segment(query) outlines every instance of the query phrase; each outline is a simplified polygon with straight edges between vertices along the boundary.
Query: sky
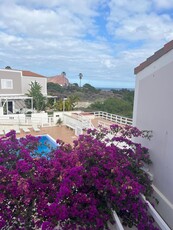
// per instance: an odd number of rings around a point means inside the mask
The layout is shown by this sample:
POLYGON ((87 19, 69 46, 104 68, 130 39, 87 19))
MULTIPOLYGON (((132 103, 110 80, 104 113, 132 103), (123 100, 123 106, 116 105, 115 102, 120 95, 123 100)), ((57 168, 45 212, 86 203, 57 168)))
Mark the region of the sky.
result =
POLYGON ((173 39, 173 0, 26 0, 0 0, 0 68, 4 68, 8 66, 15 69, 28 70, 41 74, 48 77, 58 75, 65 71, 70 83, 79 83, 79 73, 83 73, 82 85, 86 83, 90 84, 95 87, 124 88, 135 88, 135 81, 134 68, 144 61, 156 51, 164 46, 164 44, 173 39))

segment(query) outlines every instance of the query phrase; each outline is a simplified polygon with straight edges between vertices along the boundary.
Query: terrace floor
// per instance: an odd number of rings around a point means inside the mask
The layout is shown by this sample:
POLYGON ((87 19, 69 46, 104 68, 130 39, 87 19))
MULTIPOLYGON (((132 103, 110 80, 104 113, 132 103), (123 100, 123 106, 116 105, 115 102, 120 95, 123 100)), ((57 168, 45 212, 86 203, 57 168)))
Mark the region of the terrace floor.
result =
POLYGON ((30 132, 29 133, 25 133, 21 128, 20 130, 20 134, 17 134, 17 137, 23 137, 27 135, 32 135, 34 136, 39 135, 43 135, 47 134, 49 135, 56 140, 59 139, 63 140, 66 143, 72 144, 73 142, 76 138, 74 130, 72 130, 68 128, 65 126, 54 126, 50 127, 43 127, 39 129, 41 130, 36 132, 31 128, 29 128, 30 132))
MULTIPOLYGON (((20 128, 20 134, 16 134, 18 138, 23 137, 27 135, 32 135, 34 136, 39 135, 43 135, 47 134, 51 136, 52 138, 56 140, 59 139, 65 142, 65 143, 72 144, 75 139, 77 139, 77 136, 75 135, 75 131, 69 128, 64 125, 60 126, 42 127, 41 126, 40 131, 34 131, 33 128, 29 127, 28 128, 30 132, 27 132, 27 133, 23 131, 22 126, 20 128)), ((93 121, 92 122, 93 126, 97 128, 99 124, 103 125, 104 127, 108 127, 113 123, 104 119, 96 118, 91 120, 93 121)), ((10 126, 6 126, 10 129, 8 130, 13 129, 13 127, 12 125, 10 126)))

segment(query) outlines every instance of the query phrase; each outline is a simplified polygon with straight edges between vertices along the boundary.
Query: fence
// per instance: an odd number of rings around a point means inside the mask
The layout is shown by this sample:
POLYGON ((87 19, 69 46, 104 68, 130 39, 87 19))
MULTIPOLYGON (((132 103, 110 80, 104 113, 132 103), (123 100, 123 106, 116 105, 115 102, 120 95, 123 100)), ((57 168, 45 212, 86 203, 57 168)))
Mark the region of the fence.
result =
POLYGON ((0 116, 0 125, 13 125, 24 126, 22 125, 29 126, 36 125, 44 127, 49 126, 53 126, 54 124, 54 118, 52 116, 48 116, 47 113, 39 113, 30 115, 20 114, 16 114, 4 115, 0 116))
POLYGON ((96 111, 95 113, 94 111, 94 116, 97 117, 102 118, 109 121, 119 124, 130 125, 132 125, 133 121, 131 118, 129 118, 113 114, 101 111, 96 111))
POLYGON ((65 114, 64 113, 63 119, 63 123, 70 128, 75 130, 75 133, 77 136, 83 133, 83 129, 85 129, 92 128, 92 124, 90 119, 82 117, 82 116, 75 117, 65 114))
MULTIPOLYGON (((159 229, 164 230, 171 230, 171 229, 162 218, 159 214, 154 208, 151 204, 144 196, 145 195, 141 195, 141 196, 143 200, 147 205, 148 206, 148 210, 151 215, 157 224, 159 228, 159 229)), ((114 228, 111 230, 115 229, 113 230, 126 230, 124 229, 128 230, 132 229, 133 230, 137 230, 137 228, 135 227, 129 229, 128 227, 124 228, 121 223, 121 221, 117 215, 117 214, 113 209, 112 212, 115 223, 114 228)))

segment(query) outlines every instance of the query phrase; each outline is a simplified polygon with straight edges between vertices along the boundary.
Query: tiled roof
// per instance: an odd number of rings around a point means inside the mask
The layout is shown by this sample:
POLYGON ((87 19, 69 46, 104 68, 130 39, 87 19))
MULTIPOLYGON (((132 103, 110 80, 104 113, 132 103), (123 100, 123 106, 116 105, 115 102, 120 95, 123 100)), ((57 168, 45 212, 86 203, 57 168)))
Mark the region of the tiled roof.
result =
POLYGON ((145 68, 154 62, 168 52, 173 49, 173 40, 171 40, 171 41, 165 44, 164 47, 155 52, 153 55, 146 59, 147 60, 143 62, 138 66, 134 69, 134 73, 137 74, 145 68))
POLYGON ((62 86, 66 86, 69 85, 69 80, 63 75, 55 75, 57 76, 50 77, 49 76, 47 81, 50 82, 52 82, 56 84, 58 84, 62 86))
POLYGON ((22 75, 25 76, 37 77, 46 78, 46 76, 41 75, 30 71, 24 70, 22 70, 22 75))

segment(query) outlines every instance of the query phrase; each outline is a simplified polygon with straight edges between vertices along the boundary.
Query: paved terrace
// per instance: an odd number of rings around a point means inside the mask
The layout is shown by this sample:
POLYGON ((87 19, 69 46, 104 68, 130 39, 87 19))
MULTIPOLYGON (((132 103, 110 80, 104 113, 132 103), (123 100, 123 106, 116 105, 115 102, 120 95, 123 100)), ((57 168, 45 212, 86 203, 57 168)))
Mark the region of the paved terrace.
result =
MULTIPOLYGON (((66 143, 72 144, 73 142, 77 137, 75 134, 74 130, 71 129, 63 125, 64 126, 56 126, 48 127, 44 127, 38 128, 41 130, 39 131, 34 131, 33 128, 28 127, 29 131, 30 132, 24 132, 22 126, 20 129, 20 134, 16 134, 18 138, 23 137, 25 137, 27 135, 33 135, 33 136, 49 134, 52 138, 56 140, 59 139, 63 140, 66 143)), ((13 126, 8 127, 11 129, 13 129, 13 126)))
MULTIPOLYGON (((78 138, 77 137, 75 134, 75 130, 74 130, 70 128, 65 125, 61 125, 63 126, 58 126, 42 127, 38 128, 41 130, 36 132, 33 128, 29 127, 28 128, 30 132, 24 132, 22 127, 19 127, 20 131, 20 134, 16 134, 18 138, 23 137, 27 135, 32 135, 34 136, 39 135, 43 135, 47 134, 51 136, 52 138, 56 140, 59 139, 63 140, 64 142, 69 144, 73 144, 73 141, 78 138)), ((94 127, 96 128, 100 125, 102 125, 105 127, 109 127, 109 125, 113 124, 113 122, 107 121, 105 123, 105 120, 100 118, 96 118, 91 121, 94 127)), ((13 126, 5 126, 6 128, 13 129, 13 126)))

